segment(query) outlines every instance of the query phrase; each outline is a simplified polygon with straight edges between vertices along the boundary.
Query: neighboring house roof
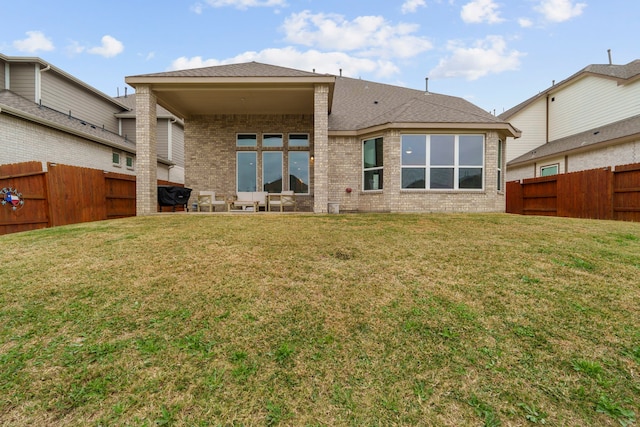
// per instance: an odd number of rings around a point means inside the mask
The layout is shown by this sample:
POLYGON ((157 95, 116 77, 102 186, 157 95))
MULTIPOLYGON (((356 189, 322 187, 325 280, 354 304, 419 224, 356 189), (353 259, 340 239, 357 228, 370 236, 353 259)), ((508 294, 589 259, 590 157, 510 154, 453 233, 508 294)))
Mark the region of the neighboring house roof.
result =
MULTIPOLYGON (((135 99, 135 94, 133 94, 114 98, 123 105, 127 106, 128 110, 121 113, 115 114, 115 117, 122 118, 129 118, 134 119, 136 118, 135 109, 136 104, 135 99)), ((182 125, 184 125, 183 121, 174 115, 165 108, 157 104, 157 118, 176 120, 182 125)))
MULTIPOLYGON (((0 90, 0 113, 13 115, 39 124, 71 134, 108 146, 132 153, 136 153, 136 147, 134 143, 121 136, 80 119, 44 106, 39 105, 9 90, 0 90)), ((168 160, 158 158, 163 163, 174 164, 168 160)))
POLYGON ((564 80, 558 83, 504 112, 497 117, 503 120, 508 120, 513 116, 540 98, 545 97, 552 92, 559 90, 560 88, 588 75, 592 75, 616 80, 621 85, 630 83, 640 79, 640 60, 635 60, 625 65, 603 64, 593 64, 586 67, 564 80))
POLYGON ((0 53, 0 59, 1 59, 10 63, 33 63, 40 64, 45 69, 49 69, 80 86, 84 89, 93 93, 101 97, 122 108, 127 108, 123 104, 119 103, 116 99, 100 91, 75 77, 43 60, 37 57, 17 57, 7 56, 0 53))
POLYGON ((620 121, 546 143, 527 153, 514 159, 507 164, 510 166, 516 166, 539 161, 542 159, 556 156, 570 152, 579 152, 627 141, 628 140, 640 139, 640 114, 620 121))

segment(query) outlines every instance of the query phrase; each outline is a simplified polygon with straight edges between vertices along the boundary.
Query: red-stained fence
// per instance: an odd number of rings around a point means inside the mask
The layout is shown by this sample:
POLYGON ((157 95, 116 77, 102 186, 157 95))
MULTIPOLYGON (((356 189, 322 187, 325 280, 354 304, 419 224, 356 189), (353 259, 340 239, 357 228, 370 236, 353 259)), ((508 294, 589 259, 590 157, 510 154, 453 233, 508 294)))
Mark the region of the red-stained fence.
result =
MULTIPOLYGON (((13 210, 6 206, 0 206, 0 235, 30 230, 76 223, 134 216, 136 215, 136 176, 104 172, 100 170, 50 163, 47 166, 47 172, 43 171, 41 162, 34 161, 16 164, 0 165, 0 189, 11 188, 21 193, 25 204, 21 209, 13 210)), ((158 185, 184 186, 183 185, 158 179, 158 185)), ((172 210, 172 207, 158 207, 162 211, 172 210)), ((174 210, 184 210, 181 206, 174 210)))
POLYGON ((640 221, 640 163, 609 168, 596 169, 508 182, 506 188, 507 193, 506 212, 525 215, 540 215, 583 218, 640 221))

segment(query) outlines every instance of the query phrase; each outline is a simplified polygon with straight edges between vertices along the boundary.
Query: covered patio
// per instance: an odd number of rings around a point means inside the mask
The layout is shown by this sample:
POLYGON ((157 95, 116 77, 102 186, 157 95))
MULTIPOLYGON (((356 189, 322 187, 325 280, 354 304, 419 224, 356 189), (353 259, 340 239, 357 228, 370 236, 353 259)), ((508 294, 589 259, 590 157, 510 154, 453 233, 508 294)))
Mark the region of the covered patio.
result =
POLYGON ((336 77, 256 63, 248 63, 198 69, 126 77, 125 82, 136 89, 137 188, 136 192, 137 216, 148 215, 156 212, 157 195, 156 142, 158 131, 156 124, 156 103, 183 119, 185 124, 185 186, 193 189, 193 198, 200 191, 214 191, 225 200, 241 191, 276 193, 294 191, 301 209, 321 213, 328 211, 328 121, 336 77))

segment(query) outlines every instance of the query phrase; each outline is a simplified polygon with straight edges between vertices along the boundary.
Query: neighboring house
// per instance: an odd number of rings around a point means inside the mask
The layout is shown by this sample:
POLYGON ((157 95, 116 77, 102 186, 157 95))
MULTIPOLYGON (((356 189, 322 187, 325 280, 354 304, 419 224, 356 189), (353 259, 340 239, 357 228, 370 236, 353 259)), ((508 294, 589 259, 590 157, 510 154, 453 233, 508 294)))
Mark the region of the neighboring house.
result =
MULTIPOLYGON (((0 164, 16 163, 30 161, 41 161, 46 169, 47 162, 92 168, 132 175, 136 174, 135 116, 130 110, 130 100, 126 98, 112 98, 39 58, 25 57, 10 57, 0 54, 0 164)), ((159 124, 158 140, 159 154, 157 158, 158 179, 183 183, 183 123, 159 108, 158 120, 173 124, 159 124)))
POLYGON ((522 137, 516 141, 507 141, 507 181, 640 162, 640 59, 624 65, 590 65, 568 78, 500 115, 500 119, 509 122, 522 131, 522 137))
MULTIPOLYGON (((180 183, 184 183, 184 122, 168 111, 164 108, 158 105, 156 114, 157 118, 157 155, 159 160, 162 159, 169 161, 168 169, 165 176, 159 178, 173 182, 180 183)), ((130 134, 135 141, 136 132, 135 115, 135 94, 116 97, 115 100, 126 106, 129 110, 114 115, 119 121, 119 133, 129 138, 130 134)))
MULTIPOLYGON (((245 63, 126 77, 125 81, 136 89, 136 117, 139 159, 157 151, 154 133, 156 102, 185 121, 185 185, 195 191, 210 190, 228 197, 240 191, 296 191, 299 208, 315 212, 329 212, 328 203, 338 203, 341 211, 381 211, 404 212, 453 211, 479 212, 504 211, 505 202, 503 169, 506 137, 519 137, 519 132, 508 123, 459 98, 372 82, 251 62, 245 63)), ((137 206, 139 216, 153 213, 156 194, 154 163, 139 163, 137 206)))

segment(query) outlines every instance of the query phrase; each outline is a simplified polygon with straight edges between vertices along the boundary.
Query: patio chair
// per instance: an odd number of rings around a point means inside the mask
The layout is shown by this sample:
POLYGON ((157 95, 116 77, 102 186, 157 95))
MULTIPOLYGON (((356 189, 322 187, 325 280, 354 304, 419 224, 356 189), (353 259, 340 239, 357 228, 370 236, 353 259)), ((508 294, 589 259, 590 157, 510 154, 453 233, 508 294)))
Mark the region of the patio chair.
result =
POLYGON ((285 207, 289 206, 294 208, 294 211, 297 211, 296 195, 295 195, 294 191, 283 191, 279 194, 269 194, 268 210, 271 211, 273 207, 279 207, 280 212, 283 212, 285 207))
POLYGON ((225 206, 225 201, 221 200, 216 200, 215 191, 200 191, 198 195, 197 201, 198 205, 198 211, 202 212, 204 207, 210 212, 214 212, 216 206, 225 206))

